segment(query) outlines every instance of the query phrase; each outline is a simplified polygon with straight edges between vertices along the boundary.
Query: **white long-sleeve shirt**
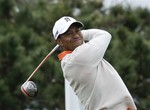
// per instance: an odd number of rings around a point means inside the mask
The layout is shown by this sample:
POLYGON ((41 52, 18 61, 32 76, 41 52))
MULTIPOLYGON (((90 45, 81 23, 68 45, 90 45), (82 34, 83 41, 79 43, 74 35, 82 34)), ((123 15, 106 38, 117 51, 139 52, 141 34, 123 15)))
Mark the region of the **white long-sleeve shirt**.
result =
POLYGON ((107 32, 103 30, 95 29, 91 29, 87 30, 83 30, 82 32, 84 39, 90 41, 79 46, 73 51, 65 55, 61 61, 62 71, 63 69, 63 74, 65 78, 69 83, 80 100, 86 110, 136 110, 136 107, 132 98, 129 92, 124 83, 120 77, 117 72, 103 57, 111 39, 111 35, 107 32))

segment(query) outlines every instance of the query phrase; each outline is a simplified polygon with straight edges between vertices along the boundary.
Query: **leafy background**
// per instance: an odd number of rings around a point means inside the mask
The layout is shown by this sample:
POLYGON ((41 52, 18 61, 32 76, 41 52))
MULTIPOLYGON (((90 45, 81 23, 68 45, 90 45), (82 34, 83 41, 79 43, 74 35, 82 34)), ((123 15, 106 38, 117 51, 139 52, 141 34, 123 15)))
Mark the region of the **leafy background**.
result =
POLYGON ((34 99, 30 99, 24 96, 19 88, 43 59, 51 50, 56 44, 53 38, 52 33, 52 29, 55 21, 59 18, 65 15, 71 16, 83 22, 85 26, 84 29, 93 28, 98 28, 106 30, 112 34, 112 40, 106 53, 105 57, 117 70, 127 86, 132 95, 137 106, 138 110, 149 110, 150 106, 150 35, 150 11, 146 9, 137 8, 133 10, 130 6, 125 8, 119 5, 105 10, 103 8, 102 0, 87 0, 85 3, 85 0, 58 0, 57 2, 52 0, 0 0, 0 95, 0 106, 1 110, 65 110, 64 81, 59 61, 57 57, 61 49, 58 49, 50 58, 37 72, 32 79, 37 85, 39 90, 38 96, 34 99))

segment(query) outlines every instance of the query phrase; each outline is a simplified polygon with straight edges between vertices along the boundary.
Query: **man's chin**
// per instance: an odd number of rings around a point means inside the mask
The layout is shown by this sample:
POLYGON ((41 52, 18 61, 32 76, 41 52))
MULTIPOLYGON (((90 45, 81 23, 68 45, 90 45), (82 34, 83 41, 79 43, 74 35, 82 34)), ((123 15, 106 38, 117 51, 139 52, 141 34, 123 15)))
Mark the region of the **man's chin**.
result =
POLYGON ((74 46, 74 48, 76 48, 84 43, 76 43, 74 46))
POLYGON ((78 41, 80 42, 75 42, 77 43, 75 44, 79 46, 83 44, 83 41, 78 41))

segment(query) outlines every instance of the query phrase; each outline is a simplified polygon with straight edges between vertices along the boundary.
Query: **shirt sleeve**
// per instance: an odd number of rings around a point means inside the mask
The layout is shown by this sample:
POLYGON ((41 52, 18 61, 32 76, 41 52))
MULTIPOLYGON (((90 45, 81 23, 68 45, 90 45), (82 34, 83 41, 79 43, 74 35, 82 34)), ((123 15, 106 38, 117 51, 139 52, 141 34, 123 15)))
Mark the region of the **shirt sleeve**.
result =
POLYGON ((109 44, 111 39, 111 35, 106 31, 98 29, 90 29, 86 30, 82 30, 82 32, 84 40, 88 41, 89 42, 85 43, 82 45, 78 47, 74 50, 72 54, 72 58, 73 62, 79 63, 83 63, 84 65, 88 64, 86 65, 93 65, 99 63, 102 59, 109 44))

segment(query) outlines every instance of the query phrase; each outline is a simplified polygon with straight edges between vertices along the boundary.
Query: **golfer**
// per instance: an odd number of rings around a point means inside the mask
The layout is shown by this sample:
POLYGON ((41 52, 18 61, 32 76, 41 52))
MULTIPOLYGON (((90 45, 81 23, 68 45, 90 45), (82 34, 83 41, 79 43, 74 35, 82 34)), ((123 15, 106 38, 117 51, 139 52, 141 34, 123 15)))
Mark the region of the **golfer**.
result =
POLYGON ((137 110, 131 95, 130 94, 127 88, 119 75, 115 69, 103 58, 111 39, 111 35, 107 32, 103 30, 97 29, 93 29, 81 30, 81 26, 82 28, 84 24, 79 21, 77 21, 73 18, 68 16, 64 16, 55 22, 53 29, 53 32, 54 38, 59 45, 63 48, 63 52, 58 55, 59 59, 60 61, 61 59, 61 65, 63 72, 64 78, 68 81, 70 85, 73 89, 75 93, 76 94, 83 105, 85 110, 137 110))

